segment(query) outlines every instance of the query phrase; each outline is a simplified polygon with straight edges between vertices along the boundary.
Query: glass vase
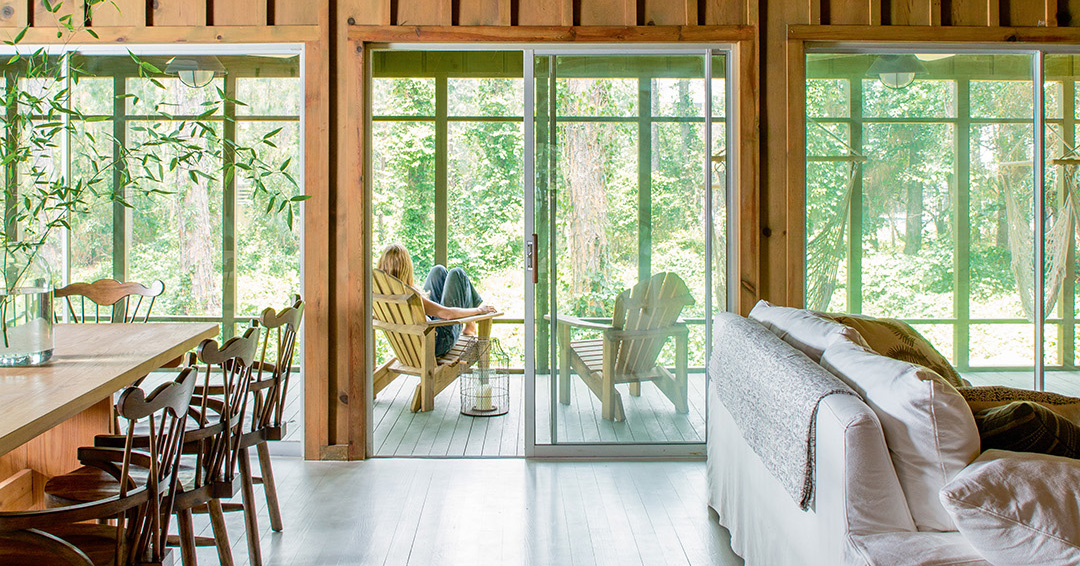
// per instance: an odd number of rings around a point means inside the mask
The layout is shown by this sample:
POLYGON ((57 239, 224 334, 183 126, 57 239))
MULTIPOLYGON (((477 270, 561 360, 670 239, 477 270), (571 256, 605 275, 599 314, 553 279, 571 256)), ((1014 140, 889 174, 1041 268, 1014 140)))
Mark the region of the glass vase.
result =
POLYGON ((0 366, 29 366, 45 364, 52 356, 54 349, 53 329, 54 325, 53 302, 53 288, 51 271, 39 245, 15 242, 5 245, 2 259, 3 287, 0 291, 0 314, 3 324, 0 334, 0 366))

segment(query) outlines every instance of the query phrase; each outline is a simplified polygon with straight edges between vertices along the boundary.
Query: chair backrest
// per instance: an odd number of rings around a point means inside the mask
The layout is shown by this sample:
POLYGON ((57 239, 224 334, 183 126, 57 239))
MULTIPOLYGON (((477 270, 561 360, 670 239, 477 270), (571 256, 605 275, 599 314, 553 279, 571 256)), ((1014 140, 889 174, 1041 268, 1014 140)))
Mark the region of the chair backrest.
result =
POLYGON ((405 365, 416 368, 422 367, 422 356, 425 340, 424 336, 428 323, 424 310, 422 299, 417 291, 396 278, 378 269, 373 269, 373 325, 384 332, 399 362, 405 365))
POLYGON ((254 321, 252 326, 242 336, 231 338, 222 345, 211 339, 204 340, 196 350, 196 359, 203 367, 203 381, 200 393, 195 395, 189 412, 200 424, 199 428, 194 430, 189 429, 185 435, 185 442, 199 441, 202 445, 197 457, 195 489, 218 482, 231 483, 235 476, 243 422, 248 403, 248 393, 259 341, 260 329, 254 321), (220 375, 220 382, 212 379, 215 374, 220 375))
POLYGON ((116 405, 117 413, 128 423, 123 460, 116 476, 120 481, 120 498, 127 497, 135 488, 148 490, 147 504, 140 510, 136 509, 118 518, 117 527, 126 530, 121 538, 123 544, 118 547, 116 564, 132 564, 159 563, 164 559, 169 519, 173 511, 170 506, 177 489, 178 471, 188 410, 199 373, 193 368, 184 367, 173 381, 163 384, 147 395, 139 387, 129 387, 122 392, 116 405), (134 433, 137 423, 145 420, 149 425, 148 443, 142 444, 138 451, 134 451, 136 440, 134 433), (133 465, 149 471, 143 484, 138 487, 129 473, 133 465))
POLYGON ((653 276, 647 281, 640 282, 631 289, 624 291, 616 298, 612 326, 625 332, 624 337, 618 341, 614 368, 617 373, 634 373, 651 370, 656 364, 656 360, 669 336, 646 332, 669 328, 676 324, 683 309, 695 302, 687 286, 677 274, 670 272, 662 272, 653 276), (641 336, 633 335, 638 331, 643 332, 641 336))
POLYGON ((148 321, 155 299, 164 292, 165 287, 162 281, 154 281, 149 287, 133 282, 120 282, 113 279, 102 279, 91 283, 73 283, 54 291, 55 298, 64 298, 72 321, 78 323, 101 322, 131 323, 148 321), (89 300, 92 312, 86 312, 89 300), (108 313, 103 313, 103 307, 108 313))
POLYGON ((273 308, 266 308, 259 319, 264 329, 262 346, 250 388, 252 392, 252 410, 251 431, 269 427, 280 429, 285 408, 297 333, 302 320, 305 303, 299 295, 294 295, 291 305, 277 313, 273 308))

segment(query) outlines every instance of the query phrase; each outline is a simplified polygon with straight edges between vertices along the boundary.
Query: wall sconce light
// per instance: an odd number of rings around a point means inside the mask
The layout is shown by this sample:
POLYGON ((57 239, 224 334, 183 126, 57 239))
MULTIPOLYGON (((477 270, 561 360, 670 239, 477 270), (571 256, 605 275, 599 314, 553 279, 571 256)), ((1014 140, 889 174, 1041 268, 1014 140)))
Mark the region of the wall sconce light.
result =
POLYGON ((176 77, 185 85, 192 88, 202 88, 210 84, 216 76, 222 76, 226 73, 224 67, 216 57, 209 56, 207 57, 183 58, 174 57, 166 64, 165 73, 176 77))
POLYGON ((876 75, 884 86, 893 89, 900 89, 910 85, 918 75, 925 75, 927 71, 923 64, 912 54, 887 54, 879 56, 870 67, 868 71, 868 75, 876 75))

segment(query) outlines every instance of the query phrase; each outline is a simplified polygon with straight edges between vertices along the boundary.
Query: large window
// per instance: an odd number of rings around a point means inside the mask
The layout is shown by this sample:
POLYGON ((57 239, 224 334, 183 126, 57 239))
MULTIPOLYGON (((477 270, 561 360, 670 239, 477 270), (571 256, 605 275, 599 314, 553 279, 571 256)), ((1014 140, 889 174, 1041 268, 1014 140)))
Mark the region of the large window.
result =
POLYGON ((1076 130, 1077 110, 1073 56, 1020 53, 814 53, 807 55, 806 305, 813 309, 859 313, 905 319, 930 339, 972 382, 1037 387, 1045 370, 1047 389, 1068 389, 1067 373, 1076 370, 1076 130), (1036 133, 1042 131, 1046 150, 1041 154, 1036 133), (1033 88, 1039 75, 1045 80, 1041 94, 1033 88))
MULTIPOLYGON (((154 319, 220 321, 225 339, 267 307, 284 308, 292 293, 300 293, 300 219, 289 228, 287 213, 267 213, 267 202, 255 195, 245 174, 221 175, 230 153, 226 149, 217 161, 196 164, 212 177, 192 175, 189 166, 169 171, 167 154, 162 181, 157 195, 128 194, 132 209, 104 198, 90 203, 90 212, 72 217, 67 246, 58 241, 57 256, 66 281, 90 281, 106 277, 143 282, 164 280, 167 292, 154 304, 154 319)), ((79 127, 99 135, 73 138, 70 167, 74 173, 93 166, 84 143, 104 144, 97 153, 109 155, 111 143, 136 144, 146 139, 148 129, 154 126, 167 130, 198 118, 216 131, 212 143, 259 148, 265 162, 276 164, 299 183, 301 162, 300 125, 302 94, 298 56, 220 55, 214 58, 221 68, 206 87, 187 86, 174 75, 142 76, 132 57, 126 56, 78 56, 72 64, 84 72, 73 85, 73 102, 88 119, 79 127), (216 105, 220 110, 212 116, 199 116, 216 105)), ((294 196, 301 190, 281 175, 266 178, 272 189, 294 196)), ((158 69, 167 70, 172 57, 143 55, 142 60, 158 69)))

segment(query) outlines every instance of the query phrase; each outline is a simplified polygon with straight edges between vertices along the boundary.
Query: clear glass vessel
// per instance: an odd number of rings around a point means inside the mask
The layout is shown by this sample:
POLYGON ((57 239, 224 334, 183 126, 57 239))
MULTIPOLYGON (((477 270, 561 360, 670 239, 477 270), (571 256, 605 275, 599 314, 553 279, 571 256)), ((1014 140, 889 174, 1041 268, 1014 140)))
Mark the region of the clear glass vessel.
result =
POLYGON ((2 261, 3 287, 0 291, 0 317, 3 323, 0 333, 0 366, 27 366, 44 364, 52 357, 54 349, 53 285, 50 268, 37 245, 13 241, 4 247, 2 261))

